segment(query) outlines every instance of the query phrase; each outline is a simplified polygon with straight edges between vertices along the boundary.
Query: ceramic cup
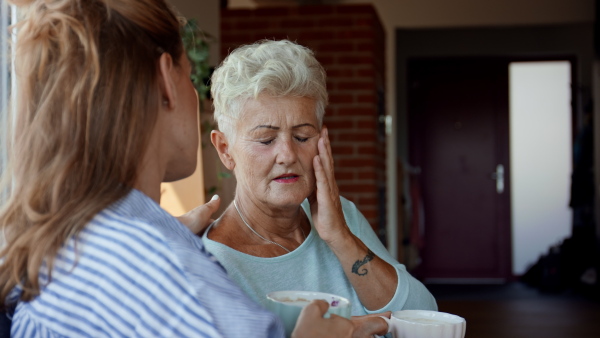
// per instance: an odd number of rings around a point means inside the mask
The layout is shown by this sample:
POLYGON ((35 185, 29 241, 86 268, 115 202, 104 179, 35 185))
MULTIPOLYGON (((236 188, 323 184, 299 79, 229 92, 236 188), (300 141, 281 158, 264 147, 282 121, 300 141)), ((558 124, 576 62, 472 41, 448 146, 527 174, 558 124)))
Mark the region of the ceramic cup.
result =
POLYGON ((393 312, 390 319, 383 317, 388 323, 390 332, 394 338, 464 338, 466 330, 466 322, 464 318, 451 314, 441 312, 420 310, 404 310, 393 312))
POLYGON ((302 309, 312 301, 316 299, 324 300, 330 304, 329 308, 324 317, 327 318, 332 314, 347 318, 350 318, 351 312, 351 304, 348 299, 332 294, 319 292, 301 291, 277 291, 266 294, 267 300, 267 308, 279 316, 283 323, 285 328, 286 336, 290 337, 302 309))

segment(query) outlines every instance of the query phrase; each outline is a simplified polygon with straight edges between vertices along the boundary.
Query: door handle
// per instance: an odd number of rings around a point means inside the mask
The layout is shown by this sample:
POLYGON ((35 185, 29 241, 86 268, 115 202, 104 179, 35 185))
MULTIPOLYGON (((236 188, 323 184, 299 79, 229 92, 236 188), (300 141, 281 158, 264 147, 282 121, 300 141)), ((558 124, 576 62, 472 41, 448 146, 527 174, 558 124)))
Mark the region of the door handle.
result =
POLYGON ((504 191, 504 167, 502 164, 498 164, 495 172, 491 174, 491 178, 496 181, 496 190, 498 194, 502 194, 504 191))

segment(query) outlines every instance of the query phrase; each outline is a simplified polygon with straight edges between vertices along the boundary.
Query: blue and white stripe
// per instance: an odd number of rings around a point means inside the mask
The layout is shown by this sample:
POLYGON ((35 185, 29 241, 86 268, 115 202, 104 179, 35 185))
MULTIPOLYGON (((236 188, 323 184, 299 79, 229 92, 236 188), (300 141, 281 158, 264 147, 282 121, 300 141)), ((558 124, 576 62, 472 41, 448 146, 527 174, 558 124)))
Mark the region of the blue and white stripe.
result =
MULTIPOLYGON (((133 190, 129 195, 97 215, 78 236, 67 242, 56 257, 52 273, 52 280, 44 286, 40 295, 29 303, 19 302, 13 318, 12 337, 18 337, 228 337, 282 337, 283 332, 280 322, 271 314, 249 299, 228 277, 225 271, 205 250, 201 240, 141 192, 133 190)), ((41 269, 40 281, 47 281, 47 267, 41 269)))

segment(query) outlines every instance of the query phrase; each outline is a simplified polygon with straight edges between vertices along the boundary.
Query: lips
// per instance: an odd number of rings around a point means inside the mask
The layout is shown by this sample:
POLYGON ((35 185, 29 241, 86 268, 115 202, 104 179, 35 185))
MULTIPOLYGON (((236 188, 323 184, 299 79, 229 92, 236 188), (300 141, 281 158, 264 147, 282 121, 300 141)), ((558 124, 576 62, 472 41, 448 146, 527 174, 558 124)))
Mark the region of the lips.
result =
POLYGON ((284 179, 291 179, 299 177, 298 175, 291 173, 293 174, 287 174, 281 175, 275 178, 275 180, 284 179))
POLYGON ((288 174, 284 174, 279 176, 274 179, 274 181, 281 183, 291 183, 295 182, 299 179, 299 175, 292 173, 288 174))

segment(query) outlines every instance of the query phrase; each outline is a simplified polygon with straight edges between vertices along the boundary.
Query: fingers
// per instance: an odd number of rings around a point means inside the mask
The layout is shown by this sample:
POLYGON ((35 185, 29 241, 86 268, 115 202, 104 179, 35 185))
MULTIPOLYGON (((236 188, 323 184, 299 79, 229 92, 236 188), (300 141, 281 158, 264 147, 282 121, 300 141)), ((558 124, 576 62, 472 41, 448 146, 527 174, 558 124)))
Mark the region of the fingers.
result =
POLYGON ((324 139, 327 152, 327 156, 331 159, 331 163, 333 167, 333 157, 332 153, 330 140, 328 134, 328 129, 325 125, 324 127, 324 139))
POLYGON ((329 305, 326 301, 320 300, 314 300, 302 310, 295 327, 292 337, 297 338, 342 337, 352 337, 354 326, 349 320, 332 314, 330 318, 323 318, 329 307, 329 305))
POLYGON ((359 316, 352 316, 352 319, 368 318, 373 317, 371 318, 383 317, 390 318, 391 316, 391 311, 386 311, 386 312, 370 314, 359 316))
POLYGON ((373 315, 358 316, 352 317, 352 322, 354 326, 354 333, 353 337, 358 338, 366 337, 370 337, 374 335, 384 335, 388 333, 389 329, 388 321, 386 320, 388 316, 383 316, 383 314, 377 314, 373 315))
POLYGON ((211 215, 217 211, 220 205, 220 199, 218 195, 214 195, 209 202, 203 205, 198 206, 182 216, 178 217, 179 221, 182 223, 195 234, 199 234, 209 225, 215 220, 211 218, 211 215))
POLYGON ((318 143, 319 156, 321 163, 323 167, 328 180, 333 180, 334 178, 333 173, 334 175, 334 163, 332 155, 331 147, 330 142, 328 136, 328 129, 324 126, 322 130, 321 137, 318 143))
POLYGON ((205 206, 207 206, 209 210, 211 215, 217 211, 220 205, 221 201, 218 195, 216 193, 211 199, 210 201, 205 204, 205 206))
POLYGON ((314 300, 302 310, 301 317, 302 313, 306 313, 305 316, 312 317, 323 317, 329 308, 329 304, 326 301, 322 300, 314 300))

